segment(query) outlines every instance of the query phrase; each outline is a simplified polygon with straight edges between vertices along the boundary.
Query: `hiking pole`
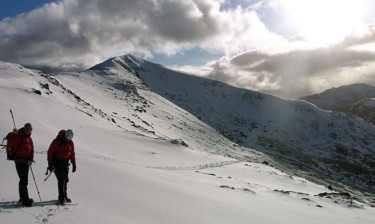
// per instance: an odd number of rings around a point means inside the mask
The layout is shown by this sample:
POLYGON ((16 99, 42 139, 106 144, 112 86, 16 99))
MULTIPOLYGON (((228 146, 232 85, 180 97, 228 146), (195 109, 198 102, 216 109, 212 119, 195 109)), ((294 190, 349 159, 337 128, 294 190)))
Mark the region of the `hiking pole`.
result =
MULTIPOLYGON (((17 130, 16 127, 14 116, 12 110, 10 109, 11 116, 13 121, 14 127, 13 132, 15 132, 17 130)), ((4 141, 7 139, 7 135, 2 141, 1 145, 0 146, 2 146, 6 147, 6 145, 3 145, 4 141)))
POLYGON ((48 175, 44 180, 45 181, 52 175, 53 171, 54 170, 50 171, 49 175, 48 174, 48 167, 47 170, 45 174, 46 175, 48 175))
POLYGON ((10 110, 11 116, 13 121, 14 127, 15 130, 16 128, 16 126, 14 116, 11 108, 10 110))
POLYGON ((34 181, 39 197, 41 203, 42 201, 40 195, 40 193, 37 186, 34 174, 31 165, 30 168, 34 181))

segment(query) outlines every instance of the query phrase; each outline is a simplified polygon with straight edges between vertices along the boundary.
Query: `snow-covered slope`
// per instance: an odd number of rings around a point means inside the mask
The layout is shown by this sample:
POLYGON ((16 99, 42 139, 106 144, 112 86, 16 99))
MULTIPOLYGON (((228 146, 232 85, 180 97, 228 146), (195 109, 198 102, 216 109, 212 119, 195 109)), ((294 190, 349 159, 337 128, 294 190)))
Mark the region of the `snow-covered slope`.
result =
POLYGON ((371 98, 375 98, 375 87, 367 84, 353 84, 351 85, 343 86, 336 88, 332 88, 325 91, 321 93, 301 98, 301 99, 312 103, 323 109, 330 110, 342 111, 346 111, 350 107, 356 103, 364 99, 371 98))
POLYGON ((365 99, 361 100, 350 107, 348 108, 347 112, 359 116, 367 121, 371 122, 374 126, 375 124, 375 98, 368 98, 370 99, 365 99))
POLYGON ((325 91, 321 93, 310 96, 305 97, 301 99, 312 103, 323 109, 335 111, 339 111, 344 112, 350 114, 356 115, 375 125, 375 108, 373 103, 375 96, 375 87, 367 84, 353 84, 353 85, 338 87, 340 88, 333 88, 325 91))
POLYGON ((375 127, 357 117, 349 116, 343 113, 321 110, 314 105, 300 100, 291 100, 287 101, 271 96, 248 90, 236 88, 220 82, 189 75, 166 68, 160 65, 149 62, 130 55, 114 58, 92 68, 90 72, 98 74, 104 72, 110 74, 133 73, 135 78, 139 77, 152 90, 211 126, 231 140, 243 146, 257 149, 275 157, 297 168, 332 178, 333 179, 368 191, 375 192, 374 180, 375 176, 375 127))
MULTIPOLYGON (((303 178, 289 175, 271 166, 260 163, 265 160, 274 165, 280 165, 263 154, 238 146, 227 140, 214 130, 187 112, 150 91, 130 73, 123 72, 122 67, 115 67, 99 72, 70 73, 51 76, 10 63, 0 62, 0 130, 0 136, 4 136, 13 126, 9 113, 9 108, 13 109, 18 127, 27 122, 33 123, 34 128, 33 137, 36 150, 34 171, 43 202, 37 202, 34 208, 21 208, 14 202, 18 199, 17 186, 18 178, 12 162, 5 161, 5 151, 1 150, 3 160, 0 164, 0 223, 189 223, 247 223, 251 222, 258 223, 373 223, 375 209, 369 206, 374 199, 370 197, 355 198, 313 183, 303 178), (46 151, 51 141, 62 127, 74 129, 77 158, 77 172, 70 175, 69 194, 76 204, 63 207, 55 205, 53 201, 57 196, 56 180, 53 176, 46 182, 42 181, 47 164, 46 151), (233 154, 248 161, 233 159, 233 154)), ((30 175, 29 189, 31 197, 39 201, 30 175)))

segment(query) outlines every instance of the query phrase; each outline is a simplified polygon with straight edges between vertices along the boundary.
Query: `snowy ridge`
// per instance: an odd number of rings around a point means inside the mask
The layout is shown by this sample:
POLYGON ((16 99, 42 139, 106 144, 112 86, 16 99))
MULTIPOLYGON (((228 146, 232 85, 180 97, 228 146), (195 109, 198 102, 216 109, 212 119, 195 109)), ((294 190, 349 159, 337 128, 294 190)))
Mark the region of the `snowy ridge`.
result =
POLYGON ((318 106, 323 109, 329 110, 333 110, 342 111, 346 109, 357 102, 366 98, 371 98, 375 97, 375 87, 367 84, 352 84, 352 85, 337 87, 339 88, 332 88, 325 91, 319 94, 308 96, 301 98, 301 99, 312 103, 318 106))
MULTIPOLYGON (((338 112, 331 112, 322 110, 310 103, 300 100, 284 100, 268 95, 248 90, 236 88, 220 82, 190 75, 175 71, 154 63, 146 61, 130 55, 114 58, 99 66, 109 73, 113 68, 124 73, 129 72, 140 78, 152 91, 157 93, 212 127, 232 141, 248 148, 254 148, 280 159, 296 168, 326 176, 343 183, 368 191, 375 192, 374 184, 375 178, 375 127, 357 117, 338 112), (106 64, 112 60, 111 65, 106 64)), ((102 70, 91 69, 91 71, 100 73, 102 70)))
POLYGON ((308 101, 316 105, 321 108, 328 110, 345 112, 346 113, 356 115, 375 125, 375 108, 372 100, 375 96, 375 87, 367 84, 353 84, 353 85, 338 87, 340 88, 333 88, 325 91, 321 93, 310 96, 305 97, 300 99, 308 101))
MULTIPOLYGON (((4 193, 0 197, 0 220, 4 223, 194 223, 247 223, 251 220, 256 223, 372 223, 375 209, 371 206, 373 198, 359 193, 348 195, 340 193, 339 185, 330 190, 326 186, 313 183, 303 178, 288 174, 272 166, 282 166, 262 153, 232 143, 215 130, 186 111, 153 92, 136 74, 135 70, 128 71, 116 63, 109 68, 79 73, 63 73, 52 76, 11 63, 0 62, 0 103, 4 106, 0 110, 0 135, 3 136, 13 128, 8 109, 13 108, 18 126, 30 121, 34 127, 33 137, 36 149, 34 170, 43 202, 37 202, 34 208, 22 208, 17 205, 17 176, 12 162, 6 162, 4 150, 0 150, 3 160, 0 164, 0 180, 0 191, 4 193), (55 205, 53 199, 57 197, 56 181, 53 176, 46 182, 42 181, 46 167, 46 151, 51 141, 62 127, 74 129, 77 158, 77 172, 70 175, 68 193, 76 204, 63 207, 55 205), (271 165, 261 164, 265 160, 271 165)), ((29 177, 29 193, 37 201, 37 195, 31 179, 29 177)), ((317 177, 323 184, 328 183, 317 177)))
POLYGON ((367 98, 369 99, 365 99, 361 100, 350 107, 349 108, 347 111, 347 113, 354 114, 368 121, 374 125, 375 125, 375 98, 367 98))

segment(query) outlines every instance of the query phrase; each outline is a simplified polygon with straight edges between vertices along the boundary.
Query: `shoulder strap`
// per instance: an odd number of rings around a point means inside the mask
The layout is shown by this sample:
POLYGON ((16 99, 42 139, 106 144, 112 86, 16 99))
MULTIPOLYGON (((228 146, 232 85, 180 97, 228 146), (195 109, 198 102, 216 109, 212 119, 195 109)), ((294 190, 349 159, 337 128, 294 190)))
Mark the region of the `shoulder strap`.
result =
POLYGON ((59 139, 60 143, 58 147, 60 147, 64 144, 64 140, 61 138, 59 139))
POLYGON ((14 152, 14 156, 16 156, 16 154, 20 147, 23 143, 23 136, 21 136, 21 140, 14 152))
MULTIPOLYGON (((60 141, 56 149, 60 148, 64 143, 63 139, 59 136, 55 139, 59 141, 60 141)), ((53 154, 54 158, 56 154, 56 150, 53 154)))

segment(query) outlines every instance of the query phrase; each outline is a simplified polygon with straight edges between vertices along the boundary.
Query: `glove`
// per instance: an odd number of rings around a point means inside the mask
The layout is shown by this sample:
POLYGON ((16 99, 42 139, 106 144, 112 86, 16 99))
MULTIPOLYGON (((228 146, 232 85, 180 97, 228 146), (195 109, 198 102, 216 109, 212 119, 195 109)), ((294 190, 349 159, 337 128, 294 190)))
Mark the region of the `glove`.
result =
POLYGON ((18 131, 15 127, 13 130, 14 135, 15 134, 19 133, 18 132, 18 131))
POLYGON ((74 162, 73 165, 72 171, 73 173, 76 172, 76 164, 74 162))
POLYGON ((6 147, 7 153, 9 153, 9 155, 13 155, 13 149, 10 147, 6 147))
POLYGON ((27 164, 29 167, 32 165, 33 161, 34 160, 29 160, 28 159, 27 164))
POLYGON ((54 169, 52 164, 50 164, 48 165, 48 169, 51 173, 53 170, 54 169))

